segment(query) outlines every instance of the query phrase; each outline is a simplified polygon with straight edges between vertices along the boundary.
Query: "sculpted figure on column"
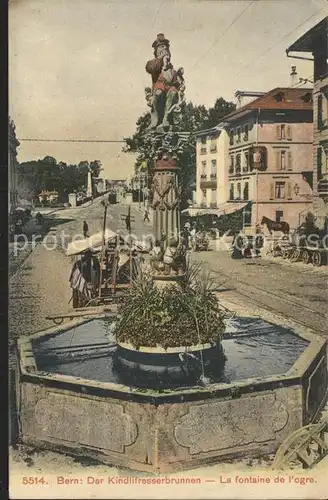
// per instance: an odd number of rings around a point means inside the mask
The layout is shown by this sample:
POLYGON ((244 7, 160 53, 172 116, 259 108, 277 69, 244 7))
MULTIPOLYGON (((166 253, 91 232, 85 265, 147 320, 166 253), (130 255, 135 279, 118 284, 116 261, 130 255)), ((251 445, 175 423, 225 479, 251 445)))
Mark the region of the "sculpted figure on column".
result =
POLYGON ((179 68, 176 72, 171 63, 170 43, 163 34, 158 34, 156 39, 152 45, 155 58, 147 62, 146 67, 146 71, 152 75, 152 93, 148 102, 152 109, 151 114, 151 120, 150 129, 156 129, 157 132, 165 132, 169 130, 173 124, 173 111, 177 111, 182 101, 185 88, 183 74, 183 68, 179 68))

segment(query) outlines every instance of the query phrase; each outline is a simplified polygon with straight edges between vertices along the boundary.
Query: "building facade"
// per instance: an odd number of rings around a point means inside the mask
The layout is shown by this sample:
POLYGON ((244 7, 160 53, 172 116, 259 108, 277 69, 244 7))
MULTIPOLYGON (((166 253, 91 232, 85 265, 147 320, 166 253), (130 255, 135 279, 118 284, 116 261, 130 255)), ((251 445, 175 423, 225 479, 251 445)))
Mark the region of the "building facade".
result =
POLYGON ((309 211, 312 201, 313 170, 312 155, 313 133, 313 118, 312 89, 302 88, 276 88, 267 93, 257 93, 261 96, 237 109, 224 118, 224 122, 211 129, 198 132, 196 149, 197 153, 196 196, 196 204, 198 208, 217 209, 220 216, 220 206, 226 211, 227 202, 239 210, 242 205, 247 203, 247 211, 244 215, 245 224, 253 226, 260 224, 264 216, 274 221, 287 221, 292 229, 298 227, 302 215, 309 211))
POLYGON ((227 168, 228 156, 228 146, 229 138, 225 130, 222 126, 218 126, 211 129, 201 131, 197 133, 196 138, 196 206, 202 208, 216 208, 227 200, 228 194, 228 172, 227 168))
POLYGON ((262 218, 266 217, 277 222, 284 220, 293 228, 298 227, 301 213, 307 212, 312 202, 312 165, 313 117, 311 89, 289 88, 276 88, 225 117, 225 128, 229 135, 228 200, 233 201, 252 201, 252 207, 249 221, 251 225, 261 224, 262 218))
POLYGON ((17 207, 18 201, 17 171, 17 148, 20 144, 16 137, 15 126, 14 122, 9 118, 8 129, 8 207, 9 213, 13 211, 17 207))
POLYGON ((292 53, 296 52, 298 57, 303 57, 298 53, 303 53, 306 56, 312 55, 314 64, 313 109, 313 208, 318 214, 321 210, 327 214, 328 196, 328 89, 328 16, 322 20, 322 21, 312 28, 290 46, 286 51, 288 57, 293 57, 292 53))

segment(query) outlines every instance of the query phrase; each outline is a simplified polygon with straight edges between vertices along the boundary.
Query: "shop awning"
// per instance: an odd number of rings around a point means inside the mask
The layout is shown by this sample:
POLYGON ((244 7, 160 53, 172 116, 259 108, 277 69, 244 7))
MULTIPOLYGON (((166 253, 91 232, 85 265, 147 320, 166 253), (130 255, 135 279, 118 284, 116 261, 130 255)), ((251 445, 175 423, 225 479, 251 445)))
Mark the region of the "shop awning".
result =
MULTIPOLYGON (((103 242, 103 232, 99 232, 87 238, 73 241, 67 245, 66 255, 69 256, 76 255, 90 251, 96 252, 97 251, 101 251, 103 242)), ((111 241, 115 241, 118 237, 117 233, 114 232, 109 229, 105 229, 105 242, 107 243, 111 241)))
POLYGON ((195 217, 205 215, 215 215, 219 217, 223 215, 229 215, 245 208, 249 203, 249 201, 245 202, 237 202, 239 203, 228 202, 218 205, 217 208, 193 208, 191 207, 182 211, 182 213, 190 216, 191 217, 195 217))

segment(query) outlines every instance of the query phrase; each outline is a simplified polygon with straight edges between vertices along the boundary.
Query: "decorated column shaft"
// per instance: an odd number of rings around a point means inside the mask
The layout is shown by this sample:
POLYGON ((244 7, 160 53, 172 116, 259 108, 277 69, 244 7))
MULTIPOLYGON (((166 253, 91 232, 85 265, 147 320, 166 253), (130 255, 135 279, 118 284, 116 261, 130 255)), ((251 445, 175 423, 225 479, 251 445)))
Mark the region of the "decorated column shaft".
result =
POLYGON ((156 161, 156 165, 153 180, 153 201, 152 205, 153 211, 153 233, 156 239, 161 240, 165 235, 167 243, 173 237, 178 239, 179 233, 180 218, 179 209, 180 195, 178 173, 178 168, 176 160, 169 158, 163 158, 156 161))

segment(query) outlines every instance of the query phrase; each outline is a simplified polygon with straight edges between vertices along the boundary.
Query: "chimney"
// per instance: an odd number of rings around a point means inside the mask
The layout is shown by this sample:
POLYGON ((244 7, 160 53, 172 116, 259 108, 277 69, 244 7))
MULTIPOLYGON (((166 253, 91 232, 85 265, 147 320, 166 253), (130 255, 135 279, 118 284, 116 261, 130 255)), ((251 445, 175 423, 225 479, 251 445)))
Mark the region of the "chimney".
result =
POLYGON ((291 77, 291 87, 294 87, 298 82, 297 77, 296 66, 292 66, 292 70, 290 75, 291 77))

